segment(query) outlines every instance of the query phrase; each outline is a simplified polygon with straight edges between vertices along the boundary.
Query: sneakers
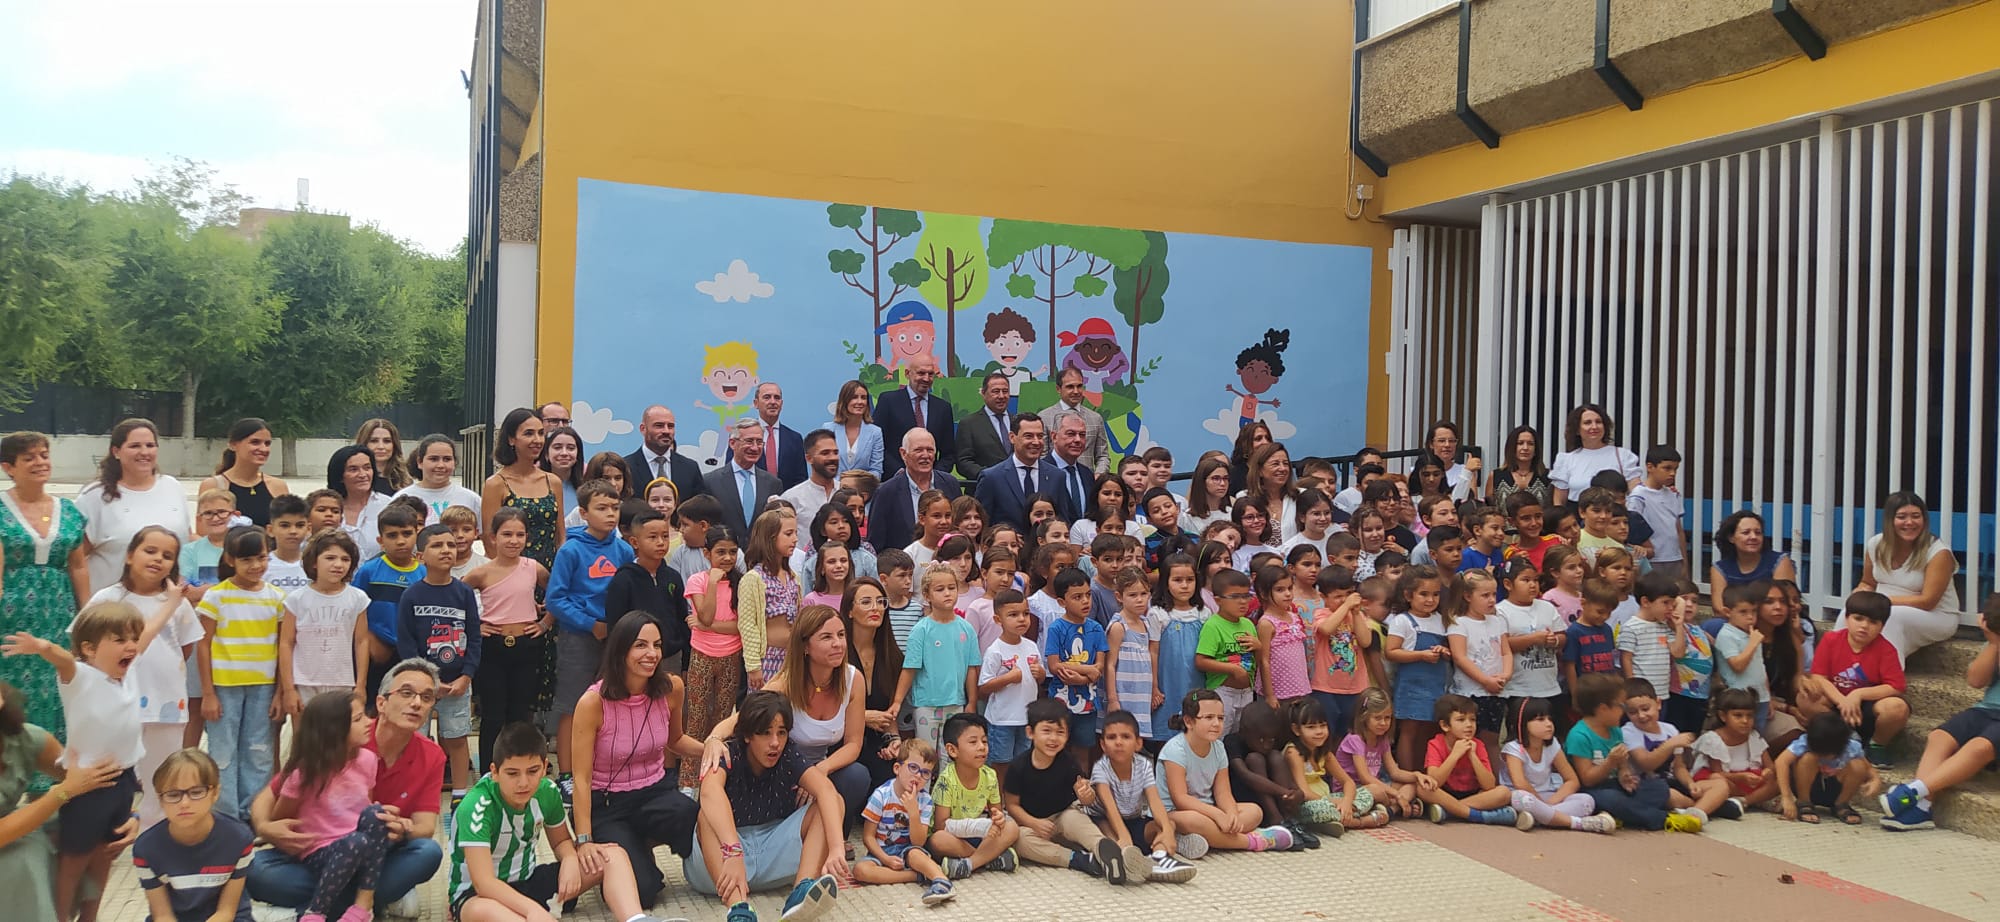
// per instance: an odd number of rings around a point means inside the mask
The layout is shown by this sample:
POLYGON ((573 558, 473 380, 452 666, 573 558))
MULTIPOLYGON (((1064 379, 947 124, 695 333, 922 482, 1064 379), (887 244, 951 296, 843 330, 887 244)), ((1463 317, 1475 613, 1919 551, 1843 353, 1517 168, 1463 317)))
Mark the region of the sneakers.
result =
POLYGON ((573 776, 568 773, 563 773, 555 780, 566 814, 573 809, 573 799, 575 784, 573 776))
POLYGON ((1865 755, 1870 764, 1879 769, 1885 769, 1894 767, 1894 760, 1886 746, 1873 742, 1869 742, 1864 747, 1865 755))
POLYGON ((1617 822, 1610 814, 1601 812, 1592 816, 1580 818, 1578 828, 1590 832, 1604 834, 1609 834, 1616 830, 1617 822))
POLYGON ((1097 863, 1101 867, 1108 882, 1114 885, 1125 885, 1129 880, 1128 869, 1125 854, 1116 840, 1107 837, 1100 840, 1096 847, 1094 857, 1097 863))
POLYGON ((948 857, 941 862, 941 867, 949 879, 966 879, 974 872, 970 861, 964 858, 948 857))
POLYGON ((1911 831, 1936 828, 1932 811, 1922 806, 1922 801, 1908 784, 1898 784, 1879 797, 1883 812, 1880 824, 1883 828, 1894 831, 1911 831))
POLYGON ((1105 877, 1106 869, 1096 856, 1080 851, 1071 851, 1068 863, 1068 868, 1096 877, 1105 877))
POLYGON ((1208 841, 1199 834, 1186 833, 1176 835, 1175 852, 1179 858, 1188 861, 1198 860, 1207 854, 1210 848, 1208 841))
POLYGON ((929 906, 938 905, 952 900, 954 896, 952 883, 948 880, 939 879, 931 882, 921 897, 923 904, 929 906))
POLYGON ((838 894, 838 883, 832 876, 828 875, 811 880, 799 882, 788 897, 781 914, 781 919, 799 922, 816 917, 828 908, 838 894))
POLYGON ((1701 832, 1703 825, 1701 819, 1693 815, 1685 813, 1674 813, 1666 817, 1665 829, 1670 832, 1693 833, 1701 832))
POLYGON ((298 922, 299 913, 296 909, 253 901, 251 915, 254 922, 298 922))
POLYGON ((1250 851, 1286 851, 1293 850, 1295 841, 1290 831, 1282 826, 1271 826, 1257 829, 1248 834, 1250 851))
POLYGON ((1516 816, 1514 822, 1515 827, 1519 830, 1525 832, 1533 829, 1536 822, 1533 816, 1529 813, 1525 811, 1516 811, 1516 816))
POLYGON ((1423 811, 1423 815, 1428 819, 1435 824, 1441 824, 1445 822, 1446 814, 1442 807, 1436 804, 1429 804, 1424 806, 1423 811))
POLYGON ((374 916, 372 911, 357 905, 350 905, 338 918, 338 922, 373 922, 374 916))
POLYGON ((1013 873, 1019 866, 1019 857, 1013 848, 1006 849, 990 863, 987 867, 1003 872, 1013 873))
POLYGON ((1715 810, 1714 817, 1729 820, 1740 820, 1745 813, 1747 805, 1742 798, 1731 797, 1715 810))
POLYGON ((413 920, 419 918, 422 914, 422 902, 418 891, 413 889, 390 905, 381 915, 413 920))
POLYGON ((1151 857, 1151 864, 1146 873, 1146 880, 1173 883, 1183 883, 1193 879, 1198 871, 1194 866, 1178 860, 1164 852, 1155 851, 1151 857))
POLYGON ((758 917, 753 907, 747 902, 739 902, 730 907, 724 922, 758 922, 758 917))
POLYGON ((1300 850, 1319 849, 1322 844, 1318 836, 1306 831, 1302 826, 1295 824, 1284 824, 1283 828, 1291 834, 1293 843, 1288 850, 1300 850))
MULTIPOLYGON (((1515 825, 1520 814, 1511 807, 1502 807, 1490 810, 1474 810, 1470 818, 1475 822, 1488 825, 1515 825)), ((1529 822, 1532 826, 1532 817, 1529 822)))

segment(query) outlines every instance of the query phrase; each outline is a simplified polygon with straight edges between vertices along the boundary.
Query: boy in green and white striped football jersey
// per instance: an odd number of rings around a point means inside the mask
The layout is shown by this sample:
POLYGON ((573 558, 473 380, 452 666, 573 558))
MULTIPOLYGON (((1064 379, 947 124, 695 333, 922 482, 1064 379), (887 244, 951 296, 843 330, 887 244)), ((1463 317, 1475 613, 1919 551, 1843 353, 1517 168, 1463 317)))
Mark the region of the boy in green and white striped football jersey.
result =
POLYGON ((603 883, 603 900, 623 922, 662 922, 642 911, 630 862, 621 847, 572 840, 559 791, 547 776, 546 740, 533 725, 518 722, 503 729, 496 741, 490 771, 471 788, 455 812, 451 876, 448 890, 452 917, 467 920, 548 922, 555 905, 569 901, 585 890, 603 883), (544 831, 558 862, 538 865, 535 841, 544 831))

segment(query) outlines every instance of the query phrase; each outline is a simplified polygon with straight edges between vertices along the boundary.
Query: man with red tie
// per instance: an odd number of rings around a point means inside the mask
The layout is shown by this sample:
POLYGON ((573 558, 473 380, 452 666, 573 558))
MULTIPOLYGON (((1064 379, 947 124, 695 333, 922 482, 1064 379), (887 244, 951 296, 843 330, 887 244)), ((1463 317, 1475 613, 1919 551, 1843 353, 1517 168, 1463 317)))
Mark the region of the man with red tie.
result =
POLYGON ((773 382, 764 382, 758 386, 754 398, 755 409, 765 426, 766 442, 761 467, 778 478, 785 489, 796 486, 808 477, 801 434, 778 421, 784 402, 781 388, 773 382))
POLYGON ((924 353, 909 359, 905 366, 907 377, 907 387, 882 393, 876 403, 875 422, 883 431, 885 476, 891 476, 903 467, 900 451, 905 434, 915 429, 925 429, 934 436, 938 458, 944 459, 943 466, 948 468, 955 455, 955 416, 949 401, 932 393, 931 388, 938 374, 938 364, 934 354, 924 353))

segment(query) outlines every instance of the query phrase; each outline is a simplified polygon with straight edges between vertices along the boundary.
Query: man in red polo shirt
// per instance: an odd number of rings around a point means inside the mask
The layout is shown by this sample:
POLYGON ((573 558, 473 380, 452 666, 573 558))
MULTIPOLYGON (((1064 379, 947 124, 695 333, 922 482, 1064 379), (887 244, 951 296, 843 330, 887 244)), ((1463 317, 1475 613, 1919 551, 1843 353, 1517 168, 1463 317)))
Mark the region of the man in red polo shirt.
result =
MULTIPOLYGON (((377 905, 387 907, 386 914, 415 918, 419 911, 415 888, 436 874, 444 853, 435 838, 446 759, 439 745, 417 732, 428 723, 438 685, 436 667, 421 659, 407 659, 390 668, 376 699, 378 714, 367 748, 377 753, 383 765, 371 794, 391 812, 391 835, 396 844, 391 847, 378 880, 377 905)), ((257 851, 248 874, 247 890, 252 900, 285 910, 298 911, 312 898, 315 874, 299 860, 311 839, 302 832, 299 819, 273 820, 269 817, 277 799, 274 784, 259 793, 252 807, 252 824, 259 837, 274 846, 257 851)), ((260 910, 259 918, 268 922, 273 915, 260 910)))

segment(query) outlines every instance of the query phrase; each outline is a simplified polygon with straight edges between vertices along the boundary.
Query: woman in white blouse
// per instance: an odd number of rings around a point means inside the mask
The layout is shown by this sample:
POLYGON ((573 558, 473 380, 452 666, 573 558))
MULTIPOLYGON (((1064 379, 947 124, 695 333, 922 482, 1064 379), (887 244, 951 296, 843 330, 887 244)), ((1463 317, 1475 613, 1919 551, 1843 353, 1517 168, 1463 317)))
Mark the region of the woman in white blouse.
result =
POLYGON ((1615 424, 1600 405, 1584 403, 1570 413, 1565 432, 1565 451, 1558 456, 1547 477, 1554 486, 1553 505, 1561 506, 1588 487, 1593 477, 1600 471, 1615 470, 1631 485, 1637 484, 1643 474, 1643 466, 1635 453, 1616 444, 1615 424))
POLYGON ((1902 659, 1928 645, 1950 639, 1957 631, 1961 602, 1953 580, 1959 566, 1948 544, 1930 530, 1928 507, 1917 493, 1904 491, 1889 495, 1883 505, 1887 528, 1866 540, 1862 575, 1855 589, 1881 592, 1889 597, 1893 614, 1883 627, 1881 635, 1890 641, 1902 659))

